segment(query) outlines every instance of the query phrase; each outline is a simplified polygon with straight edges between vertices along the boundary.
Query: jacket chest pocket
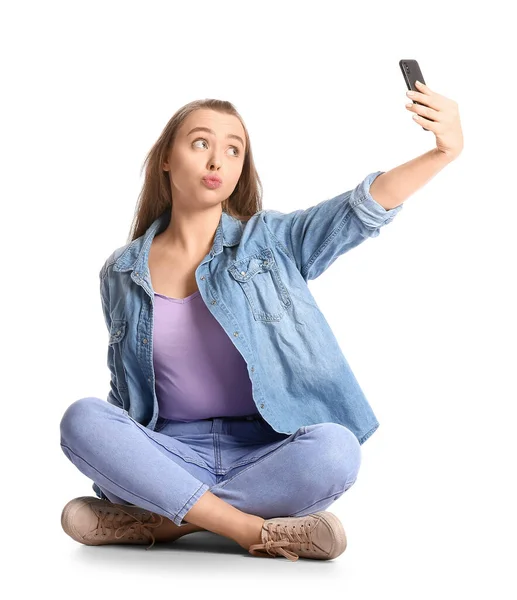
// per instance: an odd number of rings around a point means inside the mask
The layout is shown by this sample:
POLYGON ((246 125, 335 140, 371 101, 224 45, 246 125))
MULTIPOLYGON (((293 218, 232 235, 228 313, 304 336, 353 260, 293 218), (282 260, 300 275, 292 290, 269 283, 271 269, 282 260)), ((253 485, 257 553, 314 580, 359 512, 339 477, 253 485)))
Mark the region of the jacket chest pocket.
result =
POLYGON ((292 301, 286 287, 281 279, 278 267, 272 252, 269 248, 264 248, 255 254, 234 262, 228 269, 232 277, 244 295, 255 320, 268 322, 281 320, 292 301))
POLYGON ((122 340, 124 339, 126 332, 126 320, 122 319, 113 319, 111 325, 109 339, 110 357, 110 367, 115 378, 115 381, 117 388, 121 394, 127 391, 127 379, 122 356, 122 340))

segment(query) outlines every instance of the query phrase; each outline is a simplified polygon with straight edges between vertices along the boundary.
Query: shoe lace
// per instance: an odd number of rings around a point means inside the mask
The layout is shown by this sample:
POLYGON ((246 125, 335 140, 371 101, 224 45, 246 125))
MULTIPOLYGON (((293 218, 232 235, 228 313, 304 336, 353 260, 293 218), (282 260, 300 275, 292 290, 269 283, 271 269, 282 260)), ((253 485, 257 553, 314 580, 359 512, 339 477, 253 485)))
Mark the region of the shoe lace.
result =
POLYGON ((98 523, 94 535, 106 535, 106 529, 115 529, 115 538, 120 539, 131 534, 135 536, 143 535, 152 538, 152 542, 150 546, 145 549, 148 550, 155 544, 155 538, 150 529, 160 527, 164 520, 163 516, 151 512, 143 514, 142 520, 118 506, 117 510, 113 510, 102 511, 102 509, 98 509, 98 523))
POLYGON ((260 551, 264 551, 272 556, 281 555, 289 560, 294 561, 298 560, 299 555, 289 550, 305 551, 314 551, 314 546, 311 537, 311 523, 307 522, 296 525, 279 522, 272 522, 262 526, 267 530, 269 538, 265 543, 250 545, 249 552, 253 555, 260 555, 260 551))

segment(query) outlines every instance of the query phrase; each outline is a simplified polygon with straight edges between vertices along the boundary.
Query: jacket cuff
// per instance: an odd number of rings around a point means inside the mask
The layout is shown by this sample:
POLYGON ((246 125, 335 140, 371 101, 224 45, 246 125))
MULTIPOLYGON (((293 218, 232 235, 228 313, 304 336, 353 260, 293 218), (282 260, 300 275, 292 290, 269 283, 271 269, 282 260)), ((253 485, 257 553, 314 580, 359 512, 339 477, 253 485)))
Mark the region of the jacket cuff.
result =
POLYGON ((395 217, 403 208, 403 203, 393 209, 387 210, 372 197, 369 190, 372 183, 378 176, 384 173, 384 171, 378 171, 370 174, 353 190, 350 199, 350 204, 358 218, 363 222, 366 227, 376 229, 391 222, 395 217))

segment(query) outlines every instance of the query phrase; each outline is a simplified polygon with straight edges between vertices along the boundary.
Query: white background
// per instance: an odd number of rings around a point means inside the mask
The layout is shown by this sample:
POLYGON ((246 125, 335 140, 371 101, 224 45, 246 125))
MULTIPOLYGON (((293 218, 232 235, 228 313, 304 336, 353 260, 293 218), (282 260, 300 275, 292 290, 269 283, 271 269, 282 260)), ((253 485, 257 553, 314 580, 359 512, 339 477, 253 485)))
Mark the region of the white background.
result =
POLYGON ((41 592, 59 598, 168 596, 173 597, 260 598, 273 596, 367 598, 515 598, 516 528, 515 509, 516 296, 515 291, 516 157, 514 28, 502 2, 467 6, 461 2, 403 3, 197 2, 15 2, 1 6, 0 49, 2 53, 1 140, 3 375, 2 430, 4 546, 9 553, 3 580, 15 584, 11 597, 41 592), (60 528, 61 508, 74 496, 93 495, 90 482, 64 455, 59 444, 59 419, 72 401, 85 396, 107 397, 107 333, 101 310, 98 273, 109 253, 126 243, 143 177, 140 170, 145 156, 174 112, 189 101, 208 97, 230 100, 245 119, 264 192, 263 207, 286 211, 308 207, 356 186, 370 172, 393 168, 434 148, 435 137, 415 123, 406 109, 406 87, 398 63, 401 58, 417 59, 429 88, 458 102, 466 145, 462 155, 406 201, 403 211, 380 234, 341 257, 310 286, 380 422, 380 429, 362 446, 363 460, 357 483, 329 509, 341 518, 349 539, 347 551, 334 561, 255 559, 230 540, 211 533, 197 533, 147 553, 142 546, 87 547, 70 539, 60 528))

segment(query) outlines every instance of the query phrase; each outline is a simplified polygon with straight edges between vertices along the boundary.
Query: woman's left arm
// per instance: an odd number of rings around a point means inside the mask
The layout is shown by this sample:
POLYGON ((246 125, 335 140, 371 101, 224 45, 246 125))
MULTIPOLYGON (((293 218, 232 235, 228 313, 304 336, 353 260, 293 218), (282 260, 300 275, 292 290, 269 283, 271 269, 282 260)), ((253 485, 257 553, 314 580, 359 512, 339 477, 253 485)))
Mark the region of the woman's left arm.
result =
POLYGON ((436 148, 377 177, 370 187, 370 193, 375 200, 388 211, 401 204, 437 174, 441 170, 460 155, 463 149, 463 136, 459 113, 458 104, 454 101, 433 91, 427 86, 417 81, 417 86, 422 92, 407 92, 408 97, 422 104, 409 104, 405 107, 414 113, 415 123, 434 133, 436 138, 436 148))

